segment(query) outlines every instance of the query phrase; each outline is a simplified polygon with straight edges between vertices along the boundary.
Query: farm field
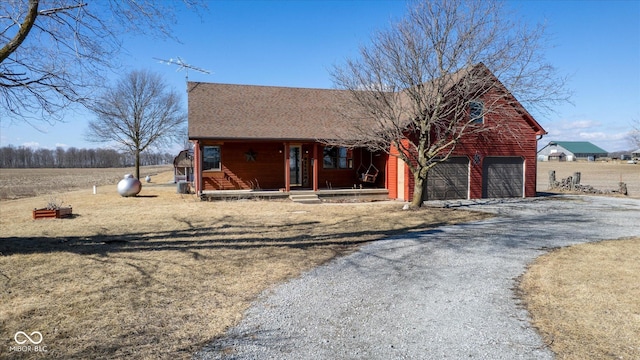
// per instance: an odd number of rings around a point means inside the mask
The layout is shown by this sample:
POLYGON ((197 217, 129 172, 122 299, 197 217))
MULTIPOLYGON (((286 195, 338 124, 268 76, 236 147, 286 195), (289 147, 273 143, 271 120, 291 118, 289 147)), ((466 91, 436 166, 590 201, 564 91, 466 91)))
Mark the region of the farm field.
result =
MULTIPOLYGON (((79 168, 56 168, 50 169, 46 168, 24 169, 0 169, 0 200, 25 198, 41 195, 51 195, 72 190, 87 189, 91 194, 93 185, 102 186, 110 186, 115 189, 118 181, 127 173, 134 173, 135 167, 127 168, 97 168, 93 169, 79 168)), ((140 168, 141 179, 149 175, 153 176, 161 172, 172 171, 173 166, 144 166, 140 168)))
POLYGON ((249 201, 203 202, 193 195, 176 194, 171 171, 154 176, 151 184, 144 183, 139 197, 125 198, 118 196, 115 184, 102 188, 94 196, 90 188, 55 194, 56 198, 74 207, 72 219, 31 220, 31 210, 48 203, 50 194, 0 202, 0 335, 0 358, 40 358, 43 354, 8 352, 17 331, 38 331, 42 333, 47 358, 136 359, 189 359, 193 353, 240 320, 244 311, 259 293, 335 257, 355 250, 359 244, 394 234, 420 231, 442 225, 480 219, 488 215, 452 209, 424 209, 408 213, 397 203, 330 204, 312 206, 283 201, 249 201))
POLYGON ((581 184, 590 185, 597 189, 604 190, 617 190, 619 181, 626 182, 628 191, 630 197, 640 198, 640 164, 629 164, 620 161, 616 162, 599 162, 538 162, 537 177, 537 191, 542 192, 547 191, 549 186, 548 179, 548 174, 550 170, 555 170, 557 180, 571 176, 576 172, 581 172, 581 184))

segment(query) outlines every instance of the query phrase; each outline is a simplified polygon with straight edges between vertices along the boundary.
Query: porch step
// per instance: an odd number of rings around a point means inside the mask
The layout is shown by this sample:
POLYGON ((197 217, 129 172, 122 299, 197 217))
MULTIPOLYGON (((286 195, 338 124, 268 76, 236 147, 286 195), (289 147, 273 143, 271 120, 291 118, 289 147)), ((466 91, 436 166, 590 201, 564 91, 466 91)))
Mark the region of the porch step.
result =
POLYGON ((323 202, 319 199, 319 198, 317 194, 293 194, 289 195, 290 200, 297 203, 308 204, 315 204, 323 202))

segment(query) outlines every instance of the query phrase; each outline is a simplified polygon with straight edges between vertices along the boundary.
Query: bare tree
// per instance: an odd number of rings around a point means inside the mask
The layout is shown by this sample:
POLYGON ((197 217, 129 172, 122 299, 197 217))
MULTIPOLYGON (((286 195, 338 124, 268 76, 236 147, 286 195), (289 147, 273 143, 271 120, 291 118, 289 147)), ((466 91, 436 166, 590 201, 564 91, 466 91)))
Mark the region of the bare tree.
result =
POLYGON ((62 118, 63 110, 74 104, 84 104, 88 98, 104 80, 107 71, 118 66, 116 59, 121 49, 123 34, 150 34, 161 37, 172 37, 170 27, 175 21, 175 14, 181 4, 187 7, 201 8, 206 4, 200 0, 164 1, 142 0, 116 0, 88 2, 81 0, 1 0, 0 5, 0 117, 10 116, 21 121, 42 120, 52 123, 62 118))
POLYGON ((421 207, 424 186, 428 171, 439 162, 447 159, 463 136, 498 129, 504 133, 517 131, 501 124, 490 129, 477 122, 478 118, 500 111, 499 107, 515 103, 514 95, 527 106, 542 111, 549 110, 554 103, 567 100, 570 95, 564 89, 565 79, 557 77, 554 68, 545 62, 542 55, 544 27, 530 28, 513 20, 504 10, 500 1, 450 0, 426 0, 412 4, 405 18, 387 30, 375 33, 369 46, 361 47, 359 58, 347 60, 345 65, 333 67, 332 76, 336 87, 349 91, 351 100, 348 105, 351 127, 329 143, 346 146, 365 146, 372 150, 387 152, 400 157, 408 166, 415 179, 412 206, 421 207), (482 106, 476 106, 479 99, 483 100, 482 106))
POLYGON ((640 149, 640 118, 636 118, 631 121, 632 130, 630 130, 629 135, 629 140, 630 144, 634 147, 633 151, 637 150, 635 149, 640 149))
POLYGON ((139 178, 140 154, 145 150, 163 143, 178 140, 183 131, 186 115, 181 106, 180 95, 174 90, 169 90, 166 84, 159 75, 146 71, 132 71, 124 76, 114 87, 101 94, 90 108, 97 117, 90 121, 87 133, 87 140, 95 142, 114 142, 135 157, 136 177, 139 178))

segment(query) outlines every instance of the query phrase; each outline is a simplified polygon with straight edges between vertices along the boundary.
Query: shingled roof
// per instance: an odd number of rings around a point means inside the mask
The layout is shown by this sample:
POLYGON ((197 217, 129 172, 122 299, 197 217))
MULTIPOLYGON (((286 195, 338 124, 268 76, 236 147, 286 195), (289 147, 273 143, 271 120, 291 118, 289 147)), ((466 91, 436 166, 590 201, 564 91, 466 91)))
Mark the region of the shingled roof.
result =
POLYGON ((340 90, 241 85, 195 82, 188 82, 189 91, 188 102, 189 119, 188 130, 190 139, 240 140, 244 139, 263 140, 306 140, 329 139, 335 137, 336 133, 345 128, 344 103, 348 100, 349 92, 340 90))
MULTIPOLYGON (((353 128, 366 128, 377 125, 375 120, 363 114, 366 110, 354 105, 353 94, 347 90, 301 88, 192 82, 188 82, 188 131, 190 139, 233 140, 284 140, 288 141, 342 139, 349 136, 358 138, 353 128), (357 114, 358 108, 361 113, 357 114)), ((452 87, 474 71, 491 72, 481 63, 460 70, 448 77, 446 87, 452 87)), ((527 111, 516 101, 514 105, 539 135, 546 133, 527 111)), ((399 95, 401 100, 406 94, 388 92, 392 96, 399 95)), ((491 84, 503 86, 495 77, 491 84)), ((374 93, 370 96, 376 96, 380 93, 374 93)), ((425 88, 432 86, 427 83, 425 88)))

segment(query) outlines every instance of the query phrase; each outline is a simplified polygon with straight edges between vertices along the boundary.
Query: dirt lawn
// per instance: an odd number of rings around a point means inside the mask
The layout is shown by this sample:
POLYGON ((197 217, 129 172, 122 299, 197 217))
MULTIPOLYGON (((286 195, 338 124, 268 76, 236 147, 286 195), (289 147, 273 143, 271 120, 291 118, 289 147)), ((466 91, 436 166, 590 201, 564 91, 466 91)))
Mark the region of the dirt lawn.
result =
POLYGON ((98 194, 92 195, 91 186, 78 191, 56 194, 56 198, 73 207, 74 218, 54 220, 31 220, 31 209, 46 205, 50 195, 0 201, 0 358, 41 358, 43 353, 13 351, 15 333, 40 331, 47 358, 129 359, 190 358, 191 354, 238 322, 244 311, 260 292, 340 255, 354 250, 361 243, 386 237, 392 234, 420 231, 442 225, 479 219, 488 216, 459 210, 429 209, 407 212, 397 203, 299 205, 286 201, 202 202, 194 196, 177 194, 169 172, 153 177, 153 184, 144 184, 139 197, 123 198, 116 193, 115 184, 99 188, 98 194))

